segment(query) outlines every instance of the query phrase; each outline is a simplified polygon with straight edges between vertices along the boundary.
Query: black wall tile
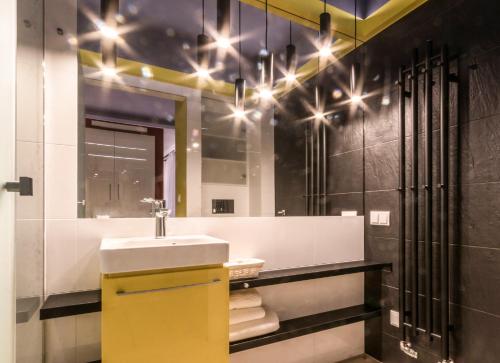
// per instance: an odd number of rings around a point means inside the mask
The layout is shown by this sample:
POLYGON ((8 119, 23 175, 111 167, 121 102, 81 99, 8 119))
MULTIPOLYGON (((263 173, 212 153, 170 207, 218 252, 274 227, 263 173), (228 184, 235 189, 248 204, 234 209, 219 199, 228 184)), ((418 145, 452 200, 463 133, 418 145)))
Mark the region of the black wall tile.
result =
POLYGON ((365 161, 365 165, 366 191, 372 191, 394 189, 398 188, 398 178, 399 168, 398 164, 399 156, 399 149, 398 142, 393 141, 366 148, 365 161))
POLYGON ((500 355, 500 346, 498 338, 500 335, 500 317, 465 308, 452 304, 450 307, 451 318, 450 322, 453 326, 452 338, 452 355, 456 363, 498 363, 500 355))
MULTIPOLYGON (((460 154, 461 160, 461 183, 476 183, 500 181, 500 114, 494 116, 471 122, 464 124, 461 128, 461 145, 462 149, 460 154)), ((500 92, 500 86, 498 91, 500 92)))
POLYGON ((472 62, 477 66, 469 71, 469 119, 473 120, 486 117, 500 113, 500 47, 484 55, 472 58, 472 62))
POLYGON ((484 184, 469 184, 461 186, 460 217, 459 233, 458 238, 452 239, 453 243, 496 248, 500 248, 500 183, 486 183, 484 184))
POLYGON ((398 122, 398 111, 399 113, 397 90, 395 88, 387 95, 382 94, 377 94, 372 97, 366 99, 365 116, 365 145, 370 146, 395 140, 398 138, 399 127, 398 122), (382 98, 387 97, 390 103, 389 105, 382 105, 382 98))
POLYGON ((362 121, 360 117, 349 117, 348 112, 340 112, 337 114, 332 116, 328 129, 328 155, 330 156, 362 148, 362 121))
POLYGON ((362 192, 362 175, 363 169, 362 158, 363 150, 356 150, 354 151, 328 157, 328 171, 327 189, 329 194, 356 192, 362 192))
POLYGON ((349 193, 345 194, 327 195, 327 214, 330 215, 337 216, 341 215, 342 211, 357 211, 358 216, 363 214, 363 193, 349 193))
POLYGON ((466 306, 500 316, 500 249, 480 248, 453 245, 450 249, 451 262, 450 263, 450 268, 452 280, 451 289, 451 301, 457 304, 466 306))
POLYGON ((365 259, 377 261, 391 262, 393 265, 392 272, 382 272, 382 280, 384 284, 395 287, 399 286, 398 280, 399 266, 398 267, 399 240, 394 238, 387 238, 367 236, 365 239, 365 259))

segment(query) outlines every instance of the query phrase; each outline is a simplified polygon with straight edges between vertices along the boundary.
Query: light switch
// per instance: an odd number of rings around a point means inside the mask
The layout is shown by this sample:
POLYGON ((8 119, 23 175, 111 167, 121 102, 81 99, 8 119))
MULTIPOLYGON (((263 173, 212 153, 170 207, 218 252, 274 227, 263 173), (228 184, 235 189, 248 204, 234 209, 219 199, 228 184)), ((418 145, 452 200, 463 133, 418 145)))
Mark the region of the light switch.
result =
POLYGON ((377 213, 379 213, 379 225, 388 226, 390 225, 390 212, 388 211, 382 211, 377 213))
POLYGON ((379 213, 376 211, 370 211, 370 224, 373 225, 378 225, 379 223, 379 213))

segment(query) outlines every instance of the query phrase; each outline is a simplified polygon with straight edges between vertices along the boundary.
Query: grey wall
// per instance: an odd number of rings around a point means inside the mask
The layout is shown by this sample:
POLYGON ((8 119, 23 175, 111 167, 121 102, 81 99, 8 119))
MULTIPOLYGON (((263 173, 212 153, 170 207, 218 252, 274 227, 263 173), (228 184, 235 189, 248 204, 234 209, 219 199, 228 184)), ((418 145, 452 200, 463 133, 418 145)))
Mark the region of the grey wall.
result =
MULTIPOLYGON (((362 201, 365 196, 365 258, 394 262, 393 273, 385 272, 382 278, 384 311, 381 323, 382 335, 377 332, 380 327, 376 321, 367 325, 367 352, 379 356, 385 362, 416 362, 399 352, 398 330, 389 324, 389 309, 398 310, 398 249, 399 210, 398 205, 398 102, 393 84, 398 66, 409 62, 411 49, 417 45, 423 54, 426 39, 433 39, 436 47, 448 43, 452 53, 460 54, 459 62, 452 62, 452 71, 459 74, 460 84, 451 86, 450 158, 452 186, 450 190, 451 226, 450 245, 452 350, 455 362, 498 362, 500 355, 500 242, 500 68, 500 27, 493 14, 500 14, 500 5, 495 2, 464 0, 455 2, 430 0, 427 4, 382 33, 359 50, 355 56, 364 63, 365 90, 382 92, 366 100, 364 119, 358 115, 346 113, 344 121, 331 120, 329 143, 329 212, 338 215, 342 209, 362 211, 362 201), (391 227, 369 226, 369 210, 389 210, 391 214, 391 227), (381 102, 384 93, 390 96, 390 104, 384 107, 381 102), (364 134, 365 148, 361 148, 364 134), (377 345, 381 340, 381 353, 377 345), (365 189, 363 194, 363 169, 365 189)), ((435 192, 434 203, 434 288, 436 328, 439 316, 439 226, 438 199, 435 192)), ((439 89, 434 86, 433 134, 434 138, 434 185, 438 183, 439 167, 439 89)), ((435 362, 439 360, 439 341, 428 343, 422 341, 418 343, 419 362, 435 362)), ((337 66, 324 81, 330 91, 337 87, 343 76, 336 73, 342 68, 337 66)), ((420 210, 419 239, 423 241, 423 193, 420 189, 420 210)), ((410 122, 407 118, 407 181, 409 186, 410 122)), ((306 96, 297 91, 287 97, 287 104, 293 105, 306 96)), ((423 161, 423 116, 419 128, 420 163, 423 161)), ((419 242, 420 260, 423 265, 423 242, 419 242)), ((420 288, 425 287, 423 270, 420 274, 420 288)), ((410 232, 410 213, 407 209, 407 231, 410 232)), ((419 164, 421 187, 423 183, 422 164, 419 164)), ((350 65, 351 58, 343 60, 344 65, 350 65)), ((424 304, 420 308, 423 326, 424 304)), ((438 81, 438 71, 433 75, 438 81)), ((335 103, 330 97, 330 107, 335 103)))

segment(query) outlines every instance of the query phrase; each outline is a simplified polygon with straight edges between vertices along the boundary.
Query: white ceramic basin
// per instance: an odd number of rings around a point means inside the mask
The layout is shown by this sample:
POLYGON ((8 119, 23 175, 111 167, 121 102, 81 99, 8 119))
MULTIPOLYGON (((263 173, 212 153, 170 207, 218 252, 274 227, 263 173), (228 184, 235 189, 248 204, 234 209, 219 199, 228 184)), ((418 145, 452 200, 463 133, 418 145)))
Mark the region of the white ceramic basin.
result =
POLYGON ((227 263, 229 252, 229 245, 227 241, 205 235, 180 235, 178 236, 169 236, 157 239, 153 237, 102 239, 100 247, 101 273, 115 273, 197 266, 227 263))

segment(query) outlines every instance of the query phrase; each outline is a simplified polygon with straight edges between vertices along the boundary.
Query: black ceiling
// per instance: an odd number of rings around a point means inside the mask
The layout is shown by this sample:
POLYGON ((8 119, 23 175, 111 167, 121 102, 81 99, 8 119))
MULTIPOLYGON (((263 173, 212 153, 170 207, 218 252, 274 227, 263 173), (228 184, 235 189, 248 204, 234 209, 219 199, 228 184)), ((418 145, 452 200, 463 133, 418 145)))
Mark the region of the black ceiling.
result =
MULTIPOLYGON (((201 32, 202 0, 161 0, 121 0, 120 11, 125 25, 134 27, 122 37, 128 46, 119 48, 119 57, 189 73, 194 71, 192 64, 196 55, 196 36, 201 32)), ((254 85, 258 72, 257 66, 259 51, 265 47, 265 12, 242 2, 242 32, 243 36, 242 47, 242 71, 250 86, 254 85)), ((289 41, 289 21, 269 13, 269 31, 268 48, 275 53, 276 68, 275 75, 279 78, 285 59, 285 49, 289 41)), ((90 18, 99 18, 100 0, 79 0, 78 32, 82 48, 99 52, 99 43, 97 39, 86 41, 85 34, 96 31, 96 26, 90 18)), ((292 38, 299 56, 299 65, 304 64, 315 51, 314 41, 317 36, 317 31, 294 23, 292 27, 292 38)), ((236 51, 231 55, 212 57, 212 68, 218 63, 221 70, 212 74, 213 78, 230 82, 237 78, 238 66, 236 51)), ((215 28, 216 12, 216 0, 205 0, 205 16, 207 29, 215 28)), ((361 18, 389 0, 358 0, 361 18)), ((231 37, 236 38, 238 33, 238 21, 237 0, 232 0, 231 5, 231 37)), ((329 3, 352 13, 354 0, 328 0, 329 3)), ((237 44, 232 45, 237 49, 237 44)))

